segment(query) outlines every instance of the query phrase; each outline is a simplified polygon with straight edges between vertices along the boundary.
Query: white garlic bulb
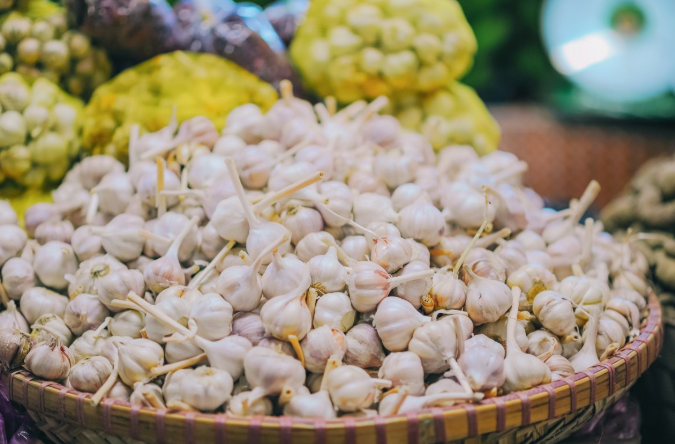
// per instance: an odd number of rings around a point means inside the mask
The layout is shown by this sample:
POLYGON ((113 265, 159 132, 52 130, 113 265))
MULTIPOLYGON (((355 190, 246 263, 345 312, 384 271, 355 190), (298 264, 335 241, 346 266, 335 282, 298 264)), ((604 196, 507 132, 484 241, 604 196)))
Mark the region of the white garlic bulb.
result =
POLYGON ((42 316, 48 314, 53 314, 60 317, 64 316, 66 307, 69 302, 68 298, 45 288, 38 287, 34 287, 24 291, 20 299, 21 307, 21 311, 29 324, 33 324, 42 316))
POLYGON ((338 259, 337 250, 332 245, 328 250, 325 255, 319 255, 314 257, 307 262, 312 280, 312 287, 315 288, 320 295, 327 293, 340 292, 345 288, 348 274, 346 268, 342 265, 338 259))
POLYGON ((228 403, 227 414, 236 417, 259 416, 268 416, 272 414, 273 408, 272 400, 266 397, 258 397, 250 391, 243 391, 233 396, 228 403))
POLYGON ((9 259, 18 255, 25 246, 27 239, 26 233, 22 229, 15 225, 0 225, 0 267, 9 259))
POLYGON ((69 348, 74 364, 84 359, 100 355, 102 351, 106 339, 110 337, 110 333, 105 328, 99 332, 95 330, 89 330, 85 332, 79 337, 73 341, 69 348))
POLYGON ((370 249, 368 245, 367 240, 364 236, 358 235, 354 235, 352 236, 348 236, 343 239, 340 244, 341 248, 345 253, 348 256, 352 259, 358 261, 365 261, 366 257, 369 253, 370 249))
POLYGON ((141 295, 145 293, 145 284, 143 275, 139 270, 130 269, 128 270, 120 270, 113 273, 109 273, 98 281, 98 298, 110 311, 117 312, 121 311, 121 308, 113 306, 111 302, 115 299, 120 299, 124 300, 130 292, 141 295))
POLYGON ((232 332, 230 334, 243 337, 249 340, 253 345, 257 345, 265 336, 265 328, 258 313, 248 312, 239 312, 234 315, 232 322, 232 332))
POLYGON ((329 393, 334 405, 340 410, 346 412, 353 412, 370 407, 374 402, 379 388, 387 388, 391 386, 391 382, 380 379, 371 378, 366 371, 358 367, 350 365, 345 365, 334 369, 324 376, 326 389, 329 393))
POLYGON ((543 326, 553 333, 559 336, 565 336, 571 333, 574 329, 576 325, 576 320, 571 302, 555 291, 547 290, 539 293, 534 299, 533 304, 533 311, 538 320, 542 323, 543 326))
POLYGON ((323 230, 324 226, 323 218, 317 210, 300 205, 287 205, 286 209, 282 215, 282 219, 283 225, 291 232, 291 242, 297 246, 300 240, 310 233, 319 232, 323 230))
POLYGON ((77 271, 72 278, 69 276, 68 295, 72 298, 82 293, 98 294, 100 280, 110 274, 124 270, 128 270, 126 266, 110 255, 102 255, 87 260, 81 263, 77 271))
POLYGON ((512 272, 508 277, 506 282, 509 287, 518 286, 522 291, 521 302, 520 300, 519 309, 524 310, 530 309, 537 294, 543 291, 555 289, 557 282, 555 275, 543 266, 535 264, 527 264, 512 272))
POLYGON ((308 418, 319 418, 332 419, 337 417, 336 412, 328 392, 324 391, 320 391, 313 394, 302 394, 294 396, 289 401, 284 407, 284 415, 308 418))
POLYGON ((399 213, 399 219, 397 226, 400 230, 403 237, 408 238, 412 238, 429 247, 437 245, 440 241, 445 229, 445 222, 442 213, 433 205, 423 200, 419 200, 402 209, 399 213))
POLYGON ((1 270, 2 284, 9 298, 16 300, 20 299, 23 292, 35 285, 35 275, 32 264, 21 258, 11 258, 5 262, 1 270))
POLYGON ((77 228, 73 233, 70 243, 77 257, 80 261, 84 261, 93 257, 104 254, 101 237, 97 236, 92 233, 92 226, 87 225, 77 228))
POLYGON ((152 373, 152 369, 163 364, 164 360, 164 351, 160 345, 150 340, 141 338, 142 339, 133 339, 124 344, 118 344, 119 356, 119 376, 122 381, 129 386, 134 386, 135 383, 142 382, 146 382, 154 378, 152 373))
POLYGON ((109 321, 108 327, 113 336, 127 336, 136 339, 142 337, 142 332, 145 326, 145 317, 139 312, 135 310, 125 310, 118 313, 109 321))
POLYGON ((418 355, 409 351, 389 354, 383 361, 378 373, 379 378, 391 381, 393 387, 407 387, 411 395, 420 395, 424 394, 425 390, 424 378, 425 372, 422 361, 418 355))
POLYGON ((311 233, 306 236, 297 244, 295 253, 300 260, 304 262, 308 262, 312 258, 316 256, 325 254, 328 250, 330 245, 335 245, 336 241, 332 235, 324 231, 315 233, 311 233))
POLYGON ((43 245, 37 250, 33 266, 36 274, 42 283, 49 287, 59 290, 66 289, 69 283, 65 277, 68 274, 75 274, 78 268, 78 261, 71 246, 62 242, 52 241, 43 245))
POLYGON ((562 354, 562 346, 558 337, 547 330, 536 330, 527 335, 529 345, 528 346, 527 352, 535 356, 539 356, 549 352, 555 355, 559 355, 562 354))
POLYGON ((31 336, 34 340, 50 342, 55 339, 58 343, 67 346, 71 344, 74 338, 71 331, 62 318, 51 314, 45 314, 36 320, 34 324, 30 326, 32 330, 31 336))
POLYGON ((312 325, 312 316, 307 304, 307 295, 306 293, 310 283, 309 275, 305 278, 298 287, 287 294, 275 297, 264 304, 260 312, 261 319, 267 333, 279 339, 286 340, 293 336, 298 340, 302 340, 310 330, 312 325))
POLYGON ((16 329, 24 333, 29 333, 29 327, 27 322, 23 315, 19 311, 16 307, 14 300, 8 302, 7 309, 4 311, 0 312, 0 330, 5 329, 16 329))
POLYGON ((387 297, 378 305, 373 324, 386 349, 390 351, 401 351, 406 349, 413 336, 415 329, 432 319, 422 315, 409 303, 402 299, 394 297, 387 297))
POLYGON ((214 411, 230 399, 233 387, 233 379, 228 372, 205 366, 194 369, 183 369, 168 375, 165 381, 163 391, 165 400, 169 406, 172 401, 181 401, 189 406, 202 411, 214 411))
POLYGON ((505 380, 504 365, 505 350, 502 346, 483 335, 477 335, 466 341, 464 352, 460 354, 458 362, 471 388, 477 391, 486 391, 495 389, 502 386, 505 380))
POLYGON ((326 367, 328 360, 332 357, 341 361, 347 350, 347 344, 345 334, 339 330, 332 329, 326 325, 321 327, 310 330, 300 344, 303 352, 305 368, 312 373, 322 373, 326 367))
POLYGON ((123 402, 130 402, 130 398, 133 390, 121 381, 118 380, 113 386, 107 394, 106 397, 112 399, 123 402))
POLYGON ((214 341, 221 339, 229 335, 232 329, 233 307, 218 294, 214 293, 209 293, 197 298, 192 307, 189 318, 194 320, 197 326, 199 335, 206 339, 214 341))
POLYGON ((510 392, 527 389, 542 384, 548 384, 551 380, 551 371, 543 362, 536 357, 523 352, 518 345, 515 335, 516 331, 518 304, 520 297, 520 289, 517 287, 513 287, 512 304, 507 327, 507 336, 506 357, 504 364, 505 381, 503 387, 505 391, 510 392))
MULTIPOLYGON (((483 324, 476 330, 482 335, 483 335, 505 347, 507 343, 507 334, 508 316, 503 316, 497 320, 497 321, 483 324)), ((516 327, 516 341, 520 349, 524 352, 528 350, 529 345, 527 333, 525 327, 525 321, 518 320, 516 327)))
POLYGON ((244 362, 244 368, 247 379, 252 387, 261 389, 264 395, 279 395, 285 388, 290 388, 294 389, 303 385, 305 380, 305 369, 299 361, 293 358, 270 349, 261 347, 253 347, 246 355, 244 362))
POLYGON ((505 314, 510 307, 511 301, 509 288, 501 282, 479 276, 468 267, 463 268, 469 277, 469 282, 467 289, 466 303, 465 308, 471 319, 477 324, 481 324, 498 320, 501 316, 505 314))
POLYGON ((413 252, 410 244, 400 236, 390 235, 373 239, 373 245, 371 245, 371 260, 385 269, 388 273, 392 273, 399 269, 406 264, 411 261, 413 252))
POLYGON ((346 335, 347 349, 344 358, 344 362, 349 365, 354 365, 364 369, 380 367, 386 356, 382 344, 375 328, 369 324, 356 324, 346 335))
POLYGON ((391 202, 389 198, 378 194, 368 193, 364 193, 355 198, 353 208, 354 218, 355 222, 363 226, 367 226, 373 222, 385 222, 394 223, 398 221, 398 215, 393 209, 391 202))
POLYGON ((552 375, 552 381, 556 381, 562 379, 572 376, 575 372, 575 371, 571 363, 564 357, 560 355, 554 354, 548 358, 544 361, 551 371, 552 375))
POLYGON ((304 278, 304 274, 308 272, 305 264, 294 256, 289 254, 283 257, 277 252, 272 255, 272 262, 268 265, 263 274, 261 279, 262 291, 263 296, 268 299, 285 294, 297 287, 304 278))
POLYGON ((55 341, 49 342, 41 342, 32 347, 25 358, 25 367, 36 376, 50 380, 58 380, 65 379, 70 372, 73 361, 66 346, 60 345, 55 341))
POLYGON ((85 293, 81 293, 74 298, 70 302, 66 307, 64 316, 64 320, 68 326, 76 335, 80 335, 88 330, 95 329, 103 323, 109 314, 108 310, 100 301, 97 296, 85 293))
POLYGON ((167 408, 164 401, 162 390, 158 385, 151 383, 139 383, 134 385, 134 389, 129 398, 130 405, 139 405, 145 407, 149 407, 161 409, 167 408))
POLYGON ((82 360, 73 365, 68 376, 69 381, 73 388, 80 391, 93 393, 100 389, 113 371, 113 367, 107 359, 100 356, 93 356, 82 360))
POLYGON ((351 329, 354 324, 356 313, 351 304, 351 300, 345 293, 339 292, 325 294, 319 298, 316 304, 313 321, 313 327, 318 328, 325 325, 331 328, 346 332, 351 329))

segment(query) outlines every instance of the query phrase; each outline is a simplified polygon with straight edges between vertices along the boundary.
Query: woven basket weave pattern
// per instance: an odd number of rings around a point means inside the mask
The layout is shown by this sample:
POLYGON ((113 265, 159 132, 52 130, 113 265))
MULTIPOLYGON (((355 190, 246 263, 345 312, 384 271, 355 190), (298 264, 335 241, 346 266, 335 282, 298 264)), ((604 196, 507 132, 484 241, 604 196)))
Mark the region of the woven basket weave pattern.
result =
POLYGON ((480 442, 496 442, 503 439, 527 442, 536 437, 539 441, 553 442, 570 434, 600 409, 604 408, 632 385, 657 357, 662 345, 663 329, 660 305, 656 297, 651 294, 648 307, 649 312, 639 336, 623 348, 612 358, 569 378, 522 392, 485 400, 477 404, 432 409, 387 417, 363 418, 346 418, 334 420, 275 417, 235 418, 223 414, 177 413, 134 406, 107 398, 97 407, 90 406, 90 394, 80 393, 53 382, 39 381, 26 372, 1 373, 2 380, 9 386, 11 399, 25 406, 48 436, 58 442, 70 443, 99 442, 119 443, 137 440, 149 443, 186 444, 217 442, 256 444, 347 444, 401 442, 428 444, 481 437, 480 442))

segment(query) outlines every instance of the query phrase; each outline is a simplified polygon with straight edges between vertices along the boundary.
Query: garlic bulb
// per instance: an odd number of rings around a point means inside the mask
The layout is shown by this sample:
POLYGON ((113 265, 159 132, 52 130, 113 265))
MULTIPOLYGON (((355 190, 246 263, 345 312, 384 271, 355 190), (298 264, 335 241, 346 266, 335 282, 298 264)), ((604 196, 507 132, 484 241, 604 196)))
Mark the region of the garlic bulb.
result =
POLYGON ((521 302, 520 300, 519 309, 526 310, 530 308, 536 296, 542 291, 555 289, 557 282, 555 275, 544 267, 540 265, 533 264, 529 264, 521 267, 510 274, 509 275, 506 282, 509 287, 518 286, 522 291, 521 302))
POLYGON ((110 333, 106 329, 102 329, 100 332, 96 330, 89 330, 83 333, 83 335, 73 341, 69 348, 69 350, 73 358, 73 362, 76 363, 84 359, 100 355, 102 351, 106 339, 110 337, 110 333))
POLYGON ((108 398, 123 402, 130 402, 130 398, 133 390, 126 385, 122 382, 118 380, 113 386, 106 396, 108 398))
POLYGON ((92 226, 85 225, 78 228, 73 232, 70 243, 79 261, 84 261, 91 258, 105 253, 102 246, 102 241, 101 237, 97 236, 92 233, 92 226))
POLYGON ((391 381, 393 387, 406 387, 412 395, 422 395, 425 391, 423 362, 418 355, 409 351, 389 354, 382 363, 378 373, 379 378, 391 381))
POLYGON ((232 327, 233 307, 218 294, 214 293, 209 293, 197 298, 192 307, 189 318, 194 320, 197 326, 199 334, 206 339, 213 341, 221 339, 230 334, 232 327))
POLYGON ((250 266, 235 266, 225 269, 221 274, 218 280, 217 287, 217 291, 226 301, 230 303, 235 311, 250 311, 256 308, 262 296, 262 284, 259 270, 263 263, 266 256, 274 250, 289 240, 287 234, 277 238, 263 249, 250 266))
POLYGON ((268 416, 272 414, 273 406, 272 401, 265 397, 260 398, 255 396, 252 391, 243 391, 233 396, 228 403, 227 414, 237 417, 258 416, 268 416))
POLYGON ((238 312, 233 316, 232 325, 232 333, 230 334, 243 337, 247 339, 255 346, 265 337, 265 328, 259 314, 250 312, 238 312))
POLYGON ((479 276, 469 267, 465 266, 464 270, 467 274, 469 278, 465 307, 468 314, 475 324, 481 324, 498 320, 501 316, 505 314, 510 307, 511 301, 509 288, 501 282, 479 276))
POLYGON ((142 217, 130 214, 124 213, 115 217, 104 227, 94 227, 90 228, 89 232, 94 235, 100 237, 102 246, 105 251, 119 260, 125 262, 132 261, 138 258, 143 251, 146 240, 141 234, 144 227, 145 222, 142 217))
POLYGON ((16 329, 24 333, 29 333, 29 327, 27 322, 23 315, 17 310, 15 302, 13 300, 8 303, 6 311, 0 312, 0 330, 5 329, 16 329))
POLYGON ((409 274, 404 276, 392 277, 380 266, 372 262, 363 261, 357 263, 353 266, 347 282, 349 288, 349 292, 352 304, 357 311, 362 312, 372 311, 383 299, 385 299, 391 290, 404 283, 432 276, 434 270, 426 270, 409 274))
POLYGON ((558 337, 546 330, 537 330, 528 334, 527 337, 529 345, 528 346, 527 352, 535 356, 539 356, 549 352, 555 355, 562 355, 562 346, 558 337))
POLYGON ((119 355, 119 376, 122 381, 129 386, 134 386, 135 383, 142 382, 146 382, 154 378, 152 373, 152 369, 163 364, 164 360, 164 351, 160 345, 150 340, 149 339, 133 339, 124 344, 118 345, 119 355))
POLYGON ((75 274, 78 268, 78 263, 71 245, 56 241, 52 241, 43 245, 37 250, 33 266, 36 274, 42 283, 49 287, 59 290, 67 288, 68 282, 64 276, 68 274, 75 274))
POLYGON ((60 317, 64 316, 66 307, 69 302, 68 298, 45 288, 37 287, 33 287, 24 291, 20 299, 21 311, 28 323, 33 324, 42 316, 48 314, 53 314, 60 317))
POLYGON ((311 233, 304 237, 296 246, 296 254, 299 259, 304 262, 308 262, 312 258, 316 256, 325 254, 328 250, 330 245, 335 245, 336 241, 332 235, 324 231, 315 233, 311 233))
POLYGON ((341 361, 345 354, 347 349, 347 344, 345 334, 339 330, 332 329, 326 325, 321 327, 310 330, 300 344, 303 352, 305 368, 312 373, 322 373, 326 367, 328 360, 332 357, 341 361))
MULTIPOLYGON (((458 363, 466 378, 472 390, 481 391, 486 391, 495 389, 502 386, 505 380, 504 365, 504 359, 505 351, 503 347, 483 335, 477 335, 466 341, 464 352, 459 355, 458 363)), ((427 395, 432 394, 427 389, 427 395)), ((458 391, 455 387, 453 391, 458 391)))
POLYGON ((379 265, 389 273, 392 273, 399 269, 406 264, 411 261, 413 252, 411 246, 406 240, 399 236, 391 235, 380 237, 373 239, 374 244, 371 247, 371 259, 375 264, 379 265))
POLYGON ((559 336, 565 336, 571 333, 574 329, 576 325, 576 320, 571 302, 555 291, 547 290, 538 294, 533 301, 533 311, 538 320, 542 323, 543 326, 553 333, 559 336))
POLYGON ((283 225, 288 229, 291 234, 291 242, 297 246, 300 240, 310 233, 322 231, 324 226, 323 218, 317 210, 300 205, 287 205, 286 209, 282 215, 283 225))
POLYGON ((312 325, 312 316, 307 304, 307 288, 309 288, 309 274, 297 288, 284 295, 278 296, 270 300, 264 304, 260 312, 261 319, 267 333, 279 339, 288 340, 292 335, 298 340, 302 340, 310 330, 312 325))
POLYGON ((549 383, 551 380, 551 371, 543 362, 536 357, 523 352, 518 345, 515 334, 516 330, 518 305, 520 297, 520 289, 517 287, 513 287, 512 292, 513 293, 512 302, 507 329, 507 336, 506 357, 504 363, 505 382, 502 386, 506 392, 510 392, 528 389, 537 385, 549 383))
POLYGON ((82 262, 73 277, 69 277, 68 294, 72 298, 82 293, 98 294, 100 280, 109 274, 124 270, 128 270, 126 266, 110 255, 105 255, 92 258, 82 262))
POLYGON ((333 213, 346 218, 350 218, 353 205, 353 198, 351 190, 346 184, 336 181, 325 181, 320 183, 320 191, 321 195, 329 199, 329 203, 317 205, 317 209, 321 214, 326 225, 332 227, 342 227, 345 223, 343 219, 334 217, 333 213))
POLYGON ((9 259, 18 255, 26 243, 27 239, 26 233, 20 228, 14 225, 0 225, 0 267, 9 259))
POLYGON ((4 328, 0 330, 0 364, 4 368, 13 369, 22 365, 26 356, 34 344, 30 336, 17 329, 4 328))
POLYGON ((364 323, 356 325, 347 332, 346 337, 347 349, 344 358, 344 362, 349 365, 353 365, 362 368, 376 368, 381 366, 386 356, 382 344, 375 328, 369 324, 364 323))
POLYGON ((88 330, 95 329, 104 322, 109 313, 107 309, 99 300, 97 296, 85 293, 77 295, 67 306, 65 310, 64 319, 69 328, 78 336, 88 330))
POLYGON ((391 382, 384 380, 371 378, 366 371, 358 367, 349 365, 345 365, 334 369, 324 376, 326 390, 328 391, 335 407, 344 412, 353 412, 370 407, 374 402, 379 388, 387 388, 391 386, 391 382))
POLYGON ((596 338, 598 333, 599 317, 599 311, 597 307, 593 307, 591 311, 591 315, 585 329, 587 334, 584 340, 583 346, 579 352, 569 358, 571 364, 576 372, 584 370, 598 363, 599 361, 596 349, 596 338))
POLYGON ((445 229, 445 222, 442 213, 433 205, 423 200, 419 200, 402 209, 399 214, 399 219, 397 226, 400 230, 403 237, 408 238, 412 238, 429 247, 437 245, 440 241, 445 229))
POLYGON ((277 352, 271 349, 259 347, 253 347, 246 355, 244 362, 244 369, 247 379, 252 386, 264 395, 277 395, 287 388, 294 389, 303 385, 305 380, 305 369, 299 361, 286 355, 277 352))
POLYGON ((284 407, 284 415, 306 418, 318 418, 333 419, 337 416, 329 394, 325 391, 320 391, 313 394, 304 394, 293 396, 290 400, 284 407))
POLYGON ((266 337, 258 343, 259 347, 269 348, 274 350, 280 353, 285 354, 291 357, 296 357, 297 355, 291 343, 272 337, 266 337))
MULTIPOLYGON (((182 214, 171 212, 167 212, 158 218, 152 227, 152 231, 155 235, 172 240, 176 239, 183 229, 190 226, 186 235, 180 244, 177 255, 179 262, 187 262, 194 254, 198 246, 198 230, 197 226, 190 223, 191 219, 182 214)), ((147 242, 156 253, 161 256, 166 255, 170 247, 166 240, 150 239, 147 242)))
POLYGON ((354 324, 356 313, 351 304, 351 299, 344 293, 336 292, 325 294, 319 298, 316 304, 313 321, 313 327, 318 328, 325 325, 331 328, 346 332, 351 329, 354 324))
POLYGON ((135 310, 125 310, 118 313, 109 321, 108 327, 112 335, 117 336, 127 336, 136 339, 142 337, 142 332, 145 326, 145 318, 141 313, 135 310))
POLYGON ((156 293, 160 293, 163 290, 173 285, 185 285, 185 276, 178 260, 178 252, 182 243, 197 222, 197 218, 193 217, 190 221, 176 237, 165 255, 149 264, 144 272, 144 279, 149 289, 156 293))
POLYGON ((525 248, 517 240, 511 240, 513 241, 504 242, 495 250, 495 254, 498 256, 505 268, 507 278, 515 271, 527 265, 528 261, 525 248))
POLYGON ((393 209, 391 202, 388 197, 377 194, 366 192, 355 198, 353 208, 354 218, 355 222, 363 226, 367 226, 373 222, 384 222, 395 223, 398 219, 398 215, 393 209))
POLYGON ((370 250, 365 237, 360 235, 356 235, 352 236, 348 236, 343 239, 341 243, 341 248, 345 253, 346 255, 355 260, 360 261, 365 261, 368 254, 370 250))
POLYGON ((38 342, 44 341, 49 342, 55 340, 67 347, 73 342, 73 336, 71 331, 62 318, 51 314, 45 314, 36 320, 32 327, 31 338, 38 342))
POLYGON ((287 255, 283 257, 277 252, 272 255, 272 261, 266 268, 261 280, 263 296, 268 299, 285 294, 297 287, 304 278, 304 274, 308 272, 303 262, 293 255, 287 255))
MULTIPOLYGON (((466 266, 470 268, 478 276, 501 282, 505 282, 506 278, 506 270, 502 261, 494 252, 481 248, 477 248, 470 251, 467 255, 465 260, 466 266)), ((469 278, 465 274, 465 283, 469 283, 469 278)))
MULTIPOLYGON (((507 343, 507 334, 508 316, 506 315, 498 319, 497 321, 483 324, 477 329, 477 332, 496 342, 505 348, 507 343)), ((528 350, 529 345, 527 333, 523 321, 519 320, 516 325, 516 341, 520 349, 524 352, 528 350)))
POLYGON ((395 211, 399 212, 404 208, 421 199, 423 201, 430 202, 431 200, 425 191, 418 184, 412 183, 406 183, 397 187, 391 196, 392 206, 395 211))
POLYGON ((107 359, 99 356, 93 356, 82 360, 73 365, 69 374, 68 379, 73 388, 80 391, 93 393, 100 389, 113 371, 112 365, 107 359))
POLYGON ((4 200, 0 200, 0 225, 18 225, 18 218, 16 213, 13 208, 9 202, 4 200))
POLYGON ((145 284, 143 274, 137 270, 132 269, 128 270, 120 270, 113 273, 109 273, 98 281, 98 298, 110 311, 117 312, 121 311, 122 309, 111 304, 112 300, 117 299, 125 299, 130 292, 141 295, 145 293, 145 284))
POLYGON ((50 380, 58 380, 65 379, 68 375, 71 369, 72 363, 72 359, 66 346, 60 345, 55 341, 49 342, 41 342, 32 347, 26 356, 24 362, 25 368, 36 376, 50 380))
POLYGON ((214 411, 230 399, 233 387, 233 380, 228 372, 205 366, 194 369, 183 369, 168 375, 165 381, 163 390, 165 401, 170 407, 173 401, 179 401, 201 411, 214 411))
POLYGON ((325 255, 319 255, 314 257, 307 262, 312 280, 312 287, 316 289, 318 294, 322 295, 326 293, 340 292, 345 288, 348 273, 344 266, 339 262, 336 248, 331 245, 325 255))
POLYGON ((560 355, 554 354, 546 359, 544 362, 549 368, 551 371, 552 377, 552 381, 556 381, 562 379, 572 376, 575 372, 573 367, 569 360, 564 357, 560 355))
POLYGON ((134 389, 129 400, 132 405, 139 405, 145 407, 149 407, 161 409, 167 408, 164 402, 162 390, 158 385, 151 383, 139 383, 134 385, 134 389))
POLYGON ((32 265, 23 259, 19 258, 12 258, 7 260, 1 270, 2 284, 8 296, 12 299, 19 300, 24 291, 35 285, 35 274, 32 265))
POLYGON ((387 297, 378 305, 373 324, 385 348, 390 351, 402 351, 406 349, 413 336, 415 329, 432 319, 422 315, 409 303, 402 299, 394 297, 387 297))

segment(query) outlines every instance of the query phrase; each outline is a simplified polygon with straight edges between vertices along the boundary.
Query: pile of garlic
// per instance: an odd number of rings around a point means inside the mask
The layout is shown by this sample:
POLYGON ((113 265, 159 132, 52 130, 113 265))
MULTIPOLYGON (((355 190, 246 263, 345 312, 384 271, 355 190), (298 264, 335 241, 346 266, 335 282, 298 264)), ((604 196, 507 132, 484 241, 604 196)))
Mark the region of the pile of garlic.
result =
POLYGON ((131 130, 129 170, 111 156, 90 156, 74 167, 54 194, 54 204, 35 204, 25 214, 26 235, 8 204, 0 202, 0 263, 5 310, 0 315, 0 363, 11 368, 23 366, 38 377, 62 382, 77 390, 94 393, 94 404, 106 397, 147 406, 245 416, 274 414, 324 418, 402 413, 433 406, 470 402, 551 382, 597 364, 637 334, 647 301, 646 262, 630 243, 618 243, 590 218, 578 224, 600 188, 595 181, 569 209, 558 212, 545 208, 540 196, 521 184, 526 165, 511 154, 498 151, 480 158, 469 147, 449 146, 436 155, 422 136, 401 130, 395 118, 377 114, 387 100, 356 103, 336 112, 333 100, 314 106, 293 97, 285 83, 283 97, 264 116, 255 105, 243 105, 231 113, 221 136, 208 119, 198 117, 140 137, 136 126, 131 130))

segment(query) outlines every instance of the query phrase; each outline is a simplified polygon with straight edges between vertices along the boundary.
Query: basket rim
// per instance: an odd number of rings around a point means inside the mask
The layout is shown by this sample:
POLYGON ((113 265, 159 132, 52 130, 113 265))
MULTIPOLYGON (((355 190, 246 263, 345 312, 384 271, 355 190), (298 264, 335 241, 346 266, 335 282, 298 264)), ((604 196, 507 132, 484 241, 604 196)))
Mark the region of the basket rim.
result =
MULTIPOLYGON (((186 433, 186 442, 193 442, 196 429, 210 428, 212 436, 223 437, 237 430, 245 435, 241 442, 252 443, 251 431, 277 434, 276 442, 291 442, 295 433, 314 433, 314 442, 325 443, 332 433, 343 435, 346 442, 356 442, 357 435, 369 434, 379 442, 386 442, 387 432, 407 432, 408 442, 417 442, 422 426, 435 437, 434 442, 461 439, 528 425, 566 415, 610 397, 617 392, 631 386, 657 358, 663 342, 663 328, 661 305, 652 291, 648 297, 647 316, 643 322, 638 336, 615 353, 613 357, 566 378, 527 390, 484 400, 474 404, 430 408, 403 414, 357 418, 317 419, 281 416, 236 417, 221 413, 178 412, 131 405, 129 403, 106 398, 95 408, 87 401, 93 394, 80 392, 51 381, 42 381, 24 370, 9 372, 0 368, 0 380, 8 386, 10 399, 33 411, 105 433, 137 439, 164 442, 166 424, 179 424, 186 433), (112 417, 124 419, 126 425, 112 424, 112 417), (151 434, 138 423, 150 424, 151 434)), ((260 433, 254 433, 254 437, 260 438, 260 433)))

